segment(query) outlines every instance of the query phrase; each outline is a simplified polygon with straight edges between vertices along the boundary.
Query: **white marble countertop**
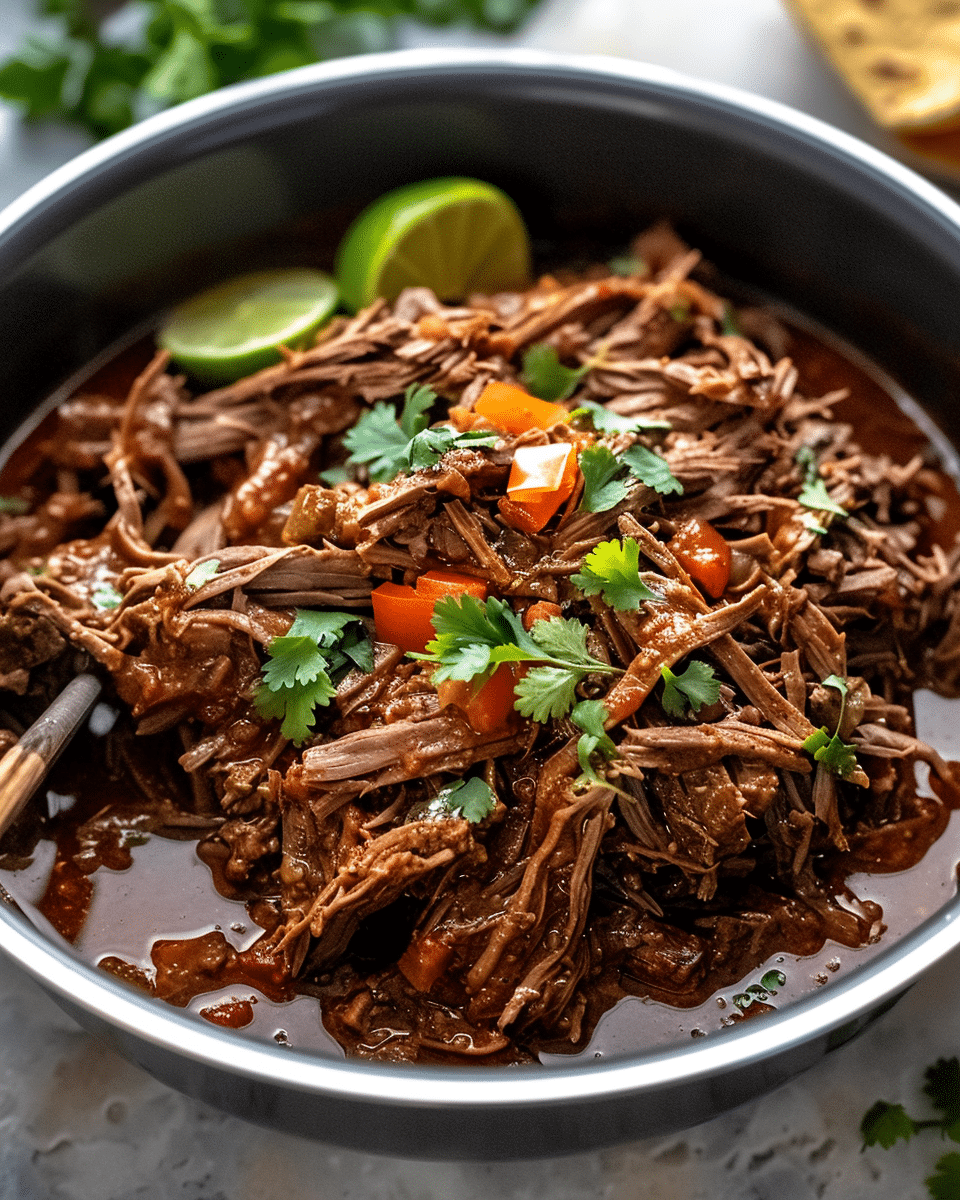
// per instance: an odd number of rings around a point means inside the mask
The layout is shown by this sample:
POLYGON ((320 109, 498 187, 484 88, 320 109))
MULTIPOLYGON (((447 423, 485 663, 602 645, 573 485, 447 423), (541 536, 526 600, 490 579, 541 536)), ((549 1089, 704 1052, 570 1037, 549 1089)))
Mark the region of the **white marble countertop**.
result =
MULTIPOLYGON (((951 1145, 927 1133, 892 1151, 860 1151, 859 1120, 876 1098, 903 1102, 910 1112, 924 1112, 921 1090, 924 1068, 938 1057, 960 1052, 960 952, 929 973, 904 1000, 863 1034, 790 1084, 733 1112, 683 1133, 566 1159, 510 1163, 449 1164, 384 1158, 345 1151, 258 1129, 182 1097, 108 1051, 63 1015, 30 979, 0 956, 0 1200, 301 1200, 602 1200, 925 1200, 924 1179, 951 1145)), ((778 0, 669 0, 543 0, 543 7, 518 40, 524 46, 641 58, 785 101, 889 148, 795 29, 778 0)), ((82 136, 66 130, 24 127, 11 111, 0 106, 0 203, 5 203, 85 145, 82 136)), ((1 0, 0 56, 14 48, 33 8, 33 0, 1 0)), ((463 39, 449 33, 432 40, 449 44, 463 39)))

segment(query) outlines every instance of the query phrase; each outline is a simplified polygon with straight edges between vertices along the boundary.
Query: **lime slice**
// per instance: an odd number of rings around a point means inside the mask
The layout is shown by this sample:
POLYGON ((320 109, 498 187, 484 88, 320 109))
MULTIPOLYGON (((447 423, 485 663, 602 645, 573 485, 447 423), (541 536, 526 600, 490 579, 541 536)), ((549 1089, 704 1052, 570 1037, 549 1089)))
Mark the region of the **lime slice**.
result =
POLYGON ((488 183, 470 178, 448 177, 408 184, 384 195, 367 207, 349 228, 337 252, 336 273, 344 303, 355 312, 380 297, 393 301, 405 286, 430 287, 442 301, 458 300, 475 291, 488 293, 523 288, 530 280, 530 253, 528 235, 516 205, 501 191, 488 183))
POLYGON ((258 272, 238 277, 198 294, 175 308, 163 325, 158 339, 178 364, 205 383, 228 383, 281 360, 278 345, 299 348, 309 345, 315 332, 336 307, 339 292, 333 279, 323 272, 305 268, 290 268, 258 272))

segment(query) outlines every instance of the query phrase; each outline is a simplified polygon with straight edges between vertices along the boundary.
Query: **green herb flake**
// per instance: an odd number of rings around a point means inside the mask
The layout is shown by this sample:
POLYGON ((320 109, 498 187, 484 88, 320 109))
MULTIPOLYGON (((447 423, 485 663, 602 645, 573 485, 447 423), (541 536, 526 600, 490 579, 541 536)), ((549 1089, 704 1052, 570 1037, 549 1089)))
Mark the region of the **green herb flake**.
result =
POLYGON ((641 257, 627 254, 614 257, 608 260, 607 267, 611 274, 621 277, 630 277, 634 276, 643 277, 649 275, 649 268, 647 264, 641 257))
POLYGON ((721 331, 724 336, 742 336, 742 332, 739 326, 734 308, 729 303, 725 303, 724 306, 721 324, 721 331))
POLYGON ((584 558, 581 572, 571 576, 571 582, 588 596, 601 595, 606 604, 618 611, 637 611, 643 603, 662 601, 663 597, 648 587, 641 578, 639 568, 639 546, 635 539, 627 537, 622 541, 612 540, 600 543, 584 558))
MULTIPOLYGON (((814 452, 810 446, 801 446, 794 457, 803 472, 803 483, 797 499, 799 504, 814 511, 829 513, 846 520, 849 516, 848 511, 833 500, 827 491, 826 484, 819 472, 814 452)), ((818 532, 823 528, 818 526, 818 532)))
POLYGON ((777 969, 772 969, 764 974, 761 979, 761 985, 769 992, 775 994, 777 990, 785 986, 786 982, 786 975, 781 971, 777 969))
POLYGON ((623 471, 623 464, 608 447, 597 444, 586 448, 580 455, 579 466, 585 483, 579 507, 582 511, 598 513, 608 511, 625 499, 628 494, 628 488, 622 480, 617 478, 623 471))
POLYGON ((662 495, 683 494, 683 487, 673 474, 667 462, 662 456, 640 444, 631 447, 623 455, 623 460, 640 482, 662 495))
POLYGON ((189 572, 184 581, 186 587, 192 591, 198 590, 204 585, 215 577, 219 569, 220 559, 210 559, 197 565, 189 572))
POLYGON ((459 780, 440 789, 436 799, 452 816, 461 816, 470 823, 478 824, 491 815, 496 809, 496 798, 491 788, 482 778, 476 776, 466 780, 459 780))
POLYGON ((15 496, 0 496, 0 513, 16 516, 26 515, 30 510, 31 506, 28 500, 15 496))
POLYGON ((315 708, 327 705, 336 694, 335 684, 353 665, 368 664, 372 669, 372 653, 365 628, 354 614, 299 610, 287 634, 273 639, 267 649, 268 659, 263 668, 262 679, 254 694, 255 707, 264 718, 280 720, 282 734, 299 746, 308 738, 315 722, 315 708), (355 628, 358 624, 363 632, 358 635, 355 628))
POLYGON ((123 600, 122 594, 110 584, 102 583, 92 592, 91 601, 96 609, 106 611, 116 608, 123 600))
POLYGON ((523 354, 521 379, 531 394, 545 401, 555 403, 566 399, 571 395, 589 367, 568 368, 562 364, 554 347, 541 342, 532 346, 523 354))
POLYGON ((662 667, 661 674, 664 681, 664 687, 661 703, 665 713, 670 716, 678 718, 684 715, 688 706, 695 714, 702 707, 709 707, 717 702, 720 692, 720 683, 710 665, 698 660, 692 660, 682 674, 676 674, 667 666, 662 667))

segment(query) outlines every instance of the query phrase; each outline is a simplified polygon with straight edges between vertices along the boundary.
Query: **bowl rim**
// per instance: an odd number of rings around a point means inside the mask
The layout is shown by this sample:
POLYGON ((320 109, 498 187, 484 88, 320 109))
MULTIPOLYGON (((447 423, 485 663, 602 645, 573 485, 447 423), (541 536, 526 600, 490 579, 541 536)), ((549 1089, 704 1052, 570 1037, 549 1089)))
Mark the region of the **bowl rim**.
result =
MULTIPOLYGON (((484 1068, 375 1063, 260 1042, 220 1028, 133 991, 44 937, 23 915, 0 903, 0 949, 49 990, 127 1035, 206 1066, 274 1086, 361 1102, 459 1110, 512 1109, 532 1103, 551 1106, 651 1092, 743 1068, 826 1036, 899 995, 927 969, 960 945, 960 896, 955 896, 922 924, 846 976, 760 1020, 744 1022, 717 1035, 595 1061, 495 1071, 484 1068)), ((881 151, 813 117, 733 87, 696 80, 666 68, 599 56, 578 56, 517 49, 492 51, 439 49, 397 51, 323 63, 231 87, 155 115, 84 152, 37 183, 0 212, 0 268, 7 250, 22 263, 71 220, 96 208, 148 168, 158 173, 186 159, 165 157, 164 150, 176 141, 190 157, 212 146, 239 141, 258 126, 270 127, 269 111, 298 97, 321 96, 326 89, 462 76, 508 83, 536 76, 542 87, 581 84, 621 92, 626 103, 665 104, 746 120, 745 134, 785 140, 819 171, 834 171, 877 186, 876 202, 898 200, 923 217, 960 272, 960 207, 936 186, 881 151), (214 135, 229 115, 230 133, 217 142, 214 135)))

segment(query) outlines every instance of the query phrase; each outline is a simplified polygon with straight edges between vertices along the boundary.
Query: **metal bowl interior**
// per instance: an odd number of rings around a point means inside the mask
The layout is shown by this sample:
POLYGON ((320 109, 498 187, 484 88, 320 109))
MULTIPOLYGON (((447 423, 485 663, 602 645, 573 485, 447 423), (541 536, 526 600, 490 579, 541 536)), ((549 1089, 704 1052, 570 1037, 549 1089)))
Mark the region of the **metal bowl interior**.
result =
MULTIPOLYGON (((960 289, 960 212, 942 193, 871 148, 780 106, 639 65, 518 53, 430 52, 378 56, 309 68, 230 90, 162 114, 90 151, 39 184, 0 216, 0 386, 6 399, 0 432, 9 436, 63 380, 178 297, 236 271, 236 263, 281 264, 305 253, 323 259, 360 205, 398 183, 439 174, 471 174, 499 183, 520 202, 536 239, 589 238, 612 244, 659 217, 668 217, 729 276, 777 297, 862 349, 950 434, 960 382, 960 329, 952 305, 960 289)), ((571 1152, 690 1125, 776 1086, 855 1033, 960 940, 960 901, 953 899, 910 934, 831 985, 761 1020, 685 1046, 633 1051, 608 1062, 535 1070, 373 1066, 243 1039, 131 992, 40 934, 14 908, 0 904, 0 947, 30 972, 77 1018, 169 1084, 247 1118, 293 1132, 370 1150, 433 1157, 520 1157, 571 1152)))

